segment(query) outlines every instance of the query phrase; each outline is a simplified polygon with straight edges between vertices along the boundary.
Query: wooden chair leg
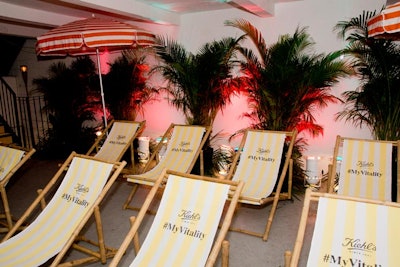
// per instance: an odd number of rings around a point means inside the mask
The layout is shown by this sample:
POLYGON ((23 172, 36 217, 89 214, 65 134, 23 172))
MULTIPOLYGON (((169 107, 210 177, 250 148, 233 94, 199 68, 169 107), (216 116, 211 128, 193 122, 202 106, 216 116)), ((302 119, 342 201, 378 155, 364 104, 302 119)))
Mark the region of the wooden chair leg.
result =
MULTIPOLYGON (((43 197, 40 201, 41 209, 44 210, 46 206, 46 202, 44 198, 43 197)), ((38 189, 37 192, 38 195, 40 195, 43 190, 44 189, 38 189)))
POLYGON ((289 175, 288 180, 288 198, 289 200, 292 199, 292 194, 293 178, 293 161, 291 158, 289 162, 289 166, 288 175, 289 175))
POLYGON ((334 185, 334 181, 335 182, 333 177, 335 177, 333 173, 332 175, 333 168, 332 164, 329 164, 328 167, 328 176, 326 192, 328 193, 332 193, 334 188, 333 189, 334 185))
POLYGON ((123 209, 128 209, 131 202, 138 188, 138 184, 133 184, 133 186, 132 190, 129 195, 123 206, 123 209))
POLYGON ((285 267, 289 267, 290 265, 290 263, 292 255, 291 251, 285 251, 284 256, 284 265, 285 267))
POLYGON ((200 152, 200 175, 203 176, 204 176, 204 154, 202 149, 200 152))
POLYGON ((274 197, 273 203, 271 209, 268 219, 265 231, 262 237, 263 240, 266 241, 267 241, 272 224, 273 219, 276 211, 279 199, 279 194, 276 194, 274 197))
POLYGON ((98 237, 99 246, 100 260, 102 264, 105 264, 107 260, 106 254, 106 250, 104 238, 103 227, 101 221, 100 211, 98 206, 97 205, 94 209, 94 213, 96 224, 97 233, 98 237))
POLYGON ((4 215, 7 222, 7 225, 9 231, 12 228, 13 224, 11 213, 9 206, 8 197, 7 199, 6 191, 4 187, 1 187, 0 190, 1 196, 3 203, 4 211, 4 215))
POLYGON ((229 241, 225 240, 222 243, 222 257, 221 266, 224 267, 228 267, 229 265, 229 251, 230 245, 229 241))
MULTIPOLYGON (((133 238, 133 246, 136 254, 136 256, 139 251, 140 247, 140 246, 138 233, 136 233, 133 238)), ((131 226, 133 225, 136 218, 137 217, 134 216, 130 217, 131 226)))

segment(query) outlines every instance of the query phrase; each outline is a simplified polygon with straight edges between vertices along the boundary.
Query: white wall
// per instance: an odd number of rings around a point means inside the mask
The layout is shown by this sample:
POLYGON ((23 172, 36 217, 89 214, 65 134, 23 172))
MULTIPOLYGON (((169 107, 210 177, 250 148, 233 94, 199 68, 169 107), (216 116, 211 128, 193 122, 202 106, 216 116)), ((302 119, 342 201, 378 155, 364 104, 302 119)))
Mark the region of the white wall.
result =
MULTIPOLYGON (((380 10, 385 3, 384 0, 302 0, 303 1, 283 2, 275 5, 275 13, 273 17, 265 18, 260 18, 237 9, 232 9, 191 14, 181 16, 181 27, 143 24, 139 26, 156 33, 176 39, 190 51, 195 52, 204 43, 230 36, 236 37, 242 34, 239 30, 231 27, 224 26, 224 21, 240 18, 248 20, 261 31, 268 44, 275 43, 282 34, 293 34, 297 27, 308 27, 308 32, 315 41, 316 53, 328 53, 345 47, 346 43, 339 39, 333 28, 339 21, 348 20, 353 17, 360 15, 364 11, 380 10)), ((336 134, 354 137, 371 138, 369 129, 359 129, 342 121, 338 122, 334 120, 334 115, 344 107, 335 103, 315 114, 318 123, 324 127, 324 135, 317 138, 305 136, 308 140, 309 146, 306 155, 314 155, 322 157, 324 166, 332 153, 336 134)), ((170 122, 184 123, 182 114, 169 105, 163 96, 160 100, 146 106, 144 119, 148 120, 145 134, 153 137, 161 135, 170 122)), ((223 113, 218 114, 214 127, 213 133, 223 131, 228 136, 237 130, 246 127, 250 122, 240 117, 243 112, 247 111, 246 99, 242 97, 235 97, 231 105, 226 108, 223 113)), ((13 72, 21 86, 19 70, 19 65, 25 64, 30 67, 29 79, 46 75, 47 67, 51 62, 37 62, 34 52, 34 42, 29 42, 14 65, 13 72)), ((332 89, 333 94, 340 96, 342 92, 355 89, 358 84, 356 79, 345 79, 332 89)), ((236 140, 230 145, 234 146, 240 141, 236 140)), ((227 140, 223 140, 219 143, 227 143, 227 140)))

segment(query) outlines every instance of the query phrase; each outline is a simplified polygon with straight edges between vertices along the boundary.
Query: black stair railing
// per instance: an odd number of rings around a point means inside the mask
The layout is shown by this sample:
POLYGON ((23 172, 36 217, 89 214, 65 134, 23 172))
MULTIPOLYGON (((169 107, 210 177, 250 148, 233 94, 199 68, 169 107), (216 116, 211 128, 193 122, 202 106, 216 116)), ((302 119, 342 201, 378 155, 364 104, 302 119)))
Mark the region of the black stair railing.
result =
POLYGON ((35 147, 39 143, 40 139, 44 137, 50 128, 49 117, 43 108, 46 104, 43 96, 23 97, 17 97, 15 93, 5 80, 0 77, 0 116, 5 124, 7 131, 11 131, 13 135, 13 141, 24 147, 29 148, 35 147))
POLYGON ((17 97, 15 93, 9 85, 0 76, 0 114, 5 125, 6 131, 12 131, 13 137, 14 142, 21 142, 20 138, 21 134, 21 128, 20 119, 17 102, 17 97))

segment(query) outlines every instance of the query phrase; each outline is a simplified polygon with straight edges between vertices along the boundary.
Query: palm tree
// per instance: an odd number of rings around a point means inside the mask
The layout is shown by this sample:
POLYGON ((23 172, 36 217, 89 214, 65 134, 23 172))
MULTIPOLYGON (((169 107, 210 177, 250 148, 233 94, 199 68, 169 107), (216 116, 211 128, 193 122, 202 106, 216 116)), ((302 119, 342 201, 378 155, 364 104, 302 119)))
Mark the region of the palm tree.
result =
POLYGON ((234 60, 241 38, 224 38, 219 41, 215 41, 207 43, 200 48, 197 54, 193 54, 189 52, 181 45, 175 41, 158 37, 157 40, 158 46, 155 47, 157 55, 161 58, 162 64, 155 67, 152 71, 160 72, 167 82, 166 86, 162 88, 172 96, 171 103, 185 114, 187 123, 195 125, 207 125, 212 126, 217 112, 223 109, 230 101, 230 96, 240 89, 239 80, 233 77, 233 71, 238 63, 234 60))
POLYGON ((353 18, 348 21, 343 21, 338 23, 335 28, 341 37, 347 41, 348 45, 344 52, 352 57, 352 65, 360 81, 360 85, 356 90, 343 92, 343 96, 346 105, 343 111, 337 113, 337 119, 345 119, 360 127, 364 125, 370 128, 375 139, 382 140, 400 140, 400 50, 398 44, 391 40, 377 39, 369 38, 368 34, 367 21, 377 14, 374 12, 364 12, 360 16, 353 18))
POLYGON ((245 20, 227 21, 227 25, 239 28, 252 40, 257 49, 257 54, 247 48, 240 48, 245 59, 242 69, 247 78, 250 106, 254 111, 245 115, 255 120, 252 128, 274 130, 291 130, 296 129, 300 132, 306 130, 314 136, 323 133, 323 128, 317 124, 313 115, 314 111, 325 107, 330 103, 339 101, 336 97, 330 93, 331 88, 341 77, 345 77, 352 72, 343 61, 338 60, 341 52, 334 52, 327 55, 319 54, 312 54, 311 48, 314 44, 304 28, 296 30, 293 36, 283 35, 276 44, 268 48, 262 35, 255 27, 245 20))
MULTIPOLYGON (((337 51, 326 55, 313 53, 312 48, 314 44, 305 28, 296 30, 292 36, 288 35, 281 36, 278 42, 268 47, 261 33, 248 21, 240 19, 233 21, 227 21, 226 25, 235 27, 243 31, 256 47, 256 51, 242 47, 241 52, 245 59, 242 65, 242 70, 247 79, 248 96, 251 112, 244 114, 254 121, 249 128, 270 130, 291 131, 295 129, 299 132, 306 131, 312 135, 316 136, 323 133, 323 127, 316 122, 313 112, 339 100, 338 98, 331 94, 331 88, 341 78, 351 74, 351 70, 344 62, 339 59, 341 52, 337 51)), ((298 139, 296 146, 297 159, 295 163, 297 174, 301 173, 300 161, 302 146, 306 145, 306 140, 298 139)), ((297 176, 302 178, 301 174, 297 176)))
POLYGON ((94 136, 92 129, 83 129, 82 126, 84 121, 92 120, 96 106, 102 105, 100 101, 96 104, 88 100, 95 91, 98 96, 98 80, 94 63, 88 56, 83 57, 79 57, 71 63, 71 67, 67 67, 65 63, 61 62, 55 63, 50 66, 47 77, 36 78, 33 81, 37 91, 43 94, 47 105, 43 108, 49 112, 49 120, 52 126, 45 137, 41 140, 38 148, 43 156, 58 157, 63 158, 73 150, 81 153, 87 151, 89 144, 93 142, 94 136))
MULTIPOLYGON (((158 37, 157 40, 156 52, 162 61, 161 65, 155 67, 152 71, 161 73, 167 82, 166 86, 160 89, 166 90, 172 97, 171 102, 176 108, 184 113, 188 124, 212 126, 217 113, 222 110, 230 102, 231 96, 241 90, 240 83, 240 78, 233 76, 238 66, 238 61, 236 61, 236 55, 242 36, 236 39, 232 38, 225 38, 205 44, 198 50, 197 54, 190 53, 180 44, 175 41, 158 37)), ((209 139, 204 146, 204 158, 205 172, 210 175, 219 168, 223 154, 211 147, 211 140, 218 139, 218 133, 209 139)))

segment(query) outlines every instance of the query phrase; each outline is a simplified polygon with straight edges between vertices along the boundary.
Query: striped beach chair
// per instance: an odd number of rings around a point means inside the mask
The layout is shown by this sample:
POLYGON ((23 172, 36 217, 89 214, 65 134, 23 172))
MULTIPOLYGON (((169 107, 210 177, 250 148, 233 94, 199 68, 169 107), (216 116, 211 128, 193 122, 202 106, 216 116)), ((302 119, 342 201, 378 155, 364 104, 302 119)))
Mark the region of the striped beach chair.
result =
POLYGON ((0 223, 0 232, 5 233, 9 231, 13 226, 15 219, 12 215, 10 208, 6 187, 10 180, 14 175, 32 156, 35 152, 35 149, 25 149, 20 147, 14 146, 10 146, 0 145, 0 192, 4 209, 4 213, 0 215, 1 220, 0 223))
MULTIPOLYGON (((392 184, 393 180, 392 175, 393 164, 398 164, 397 168, 398 172, 394 181, 399 189, 400 155, 398 149, 395 157, 393 155, 394 147, 398 148, 399 142, 393 141, 387 141, 369 140, 349 138, 337 136, 333 158, 332 167, 329 173, 328 186, 328 192, 331 193, 335 191, 339 194, 351 196, 381 200, 392 201, 392 184)), ((397 188, 397 199, 399 199, 400 193, 397 188)))
POLYGON ((115 254, 115 250, 105 246, 102 230, 99 207, 101 201, 122 170, 126 163, 109 163, 86 156, 77 154, 73 152, 31 205, 4 238, 0 244, 0 266, 22 266, 26 267, 33 266, 39 266, 52 259, 51 267, 58 265, 71 247, 89 255, 87 257, 70 262, 67 266, 73 266, 95 261, 100 261, 104 264, 106 260, 115 254), (90 246, 83 242, 84 238, 78 238, 80 231, 93 214, 95 214, 95 221, 98 231, 99 238, 97 242, 90 242, 90 246), (18 232, 19 227, 39 210, 40 214, 22 231, 18 232), (51 195, 51 199, 46 206, 45 202, 45 197, 51 195), (98 251, 92 247, 96 243, 98 251), (40 208, 46 207, 40 213, 40 208))
POLYGON ((125 121, 117 120, 115 121, 111 121, 107 127, 102 133, 95 141, 91 148, 90 148, 86 154, 93 156, 98 159, 110 162, 117 162, 121 160, 125 153, 129 148, 131 153, 130 158, 132 166, 134 165, 134 149, 133 144, 134 140, 143 129, 145 122, 125 121))
POLYGON ((285 251, 285 267, 312 266, 398 266, 400 259, 397 243, 400 238, 400 203, 383 201, 317 192, 307 189, 298 232, 293 252, 285 251), (312 237, 306 234, 306 229, 314 226, 312 237), (311 214, 315 214, 315 207, 314 203, 318 203, 316 219, 310 218, 311 214), (306 250, 302 251, 303 247, 310 247, 306 250))
MULTIPOLYGON (((138 209, 129 205, 132 200, 137 189, 140 184, 152 186, 164 169, 187 173, 191 172, 211 131, 211 127, 192 125, 183 125, 171 124, 158 144, 144 168, 141 174, 129 175, 125 175, 128 182, 133 183, 133 188, 123 207, 125 209, 138 209), (165 151, 161 157, 159 157, 161 149, 165 149, 165 151), (166 143, 162 142, 166 139, 166 143)), ((202 168, 202 164, 200 164, 200 168, 202 168)), ((202 170, 200 172, 202 175, 202 170)))
POLYGON ((226 178, 235 181, 243 180, 245 184, 243 191, 239 200, 240 203, 261 206, 272 202, 272 206, 270 211, 265 230, 261 233, 251 230, 235 228, 231 228, 231 230, 263 238, 265 242, 268 237, 279 200, 291 199, 292 175, 292 162, 291 157, 294 143, 297 135, 296 131, 291 132, 277 131, 248 130, 245 134, 239 147, 238 151, 234 157, 232 165, 226 178), (288 187, 287 192, 281 192, 285 178, 288 173, 288 187))
POLYGON ((129 266, 161 266, 165 267, 196 266, 213 266, 222 248, 222 263, 227 265, 229 255, 228 251, 229 243, 225 239, 241 191, 243 187, 243 182, 237 182, 169 171, 163 171, 154 184, 136 218, 132 218, 133 224, 131 228, 110 265, 117 266, 133 240, 137 254, 129 266), (147 211, 158 191, 165 184, 165 188, 156 215, 140 249, 137 234, 147 211), (225 212, 220 229, 218 229, 226 202, 230 202, 225 212))

